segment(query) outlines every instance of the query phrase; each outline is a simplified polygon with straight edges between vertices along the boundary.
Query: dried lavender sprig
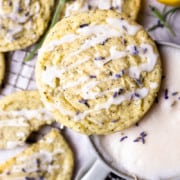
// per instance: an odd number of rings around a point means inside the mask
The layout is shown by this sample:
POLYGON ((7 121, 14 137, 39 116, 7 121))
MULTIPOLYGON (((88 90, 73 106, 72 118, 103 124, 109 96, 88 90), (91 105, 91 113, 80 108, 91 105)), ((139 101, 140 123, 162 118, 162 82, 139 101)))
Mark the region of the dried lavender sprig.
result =
POLYGON ((168 15, 172 14, 170 15, 174 14, 177 10, 180 10, 180 7, 176 7, 171 9, 165 13, 164 14, 165 20, 168 16, 168 15))
MULTIPOLYGON (((175 36, 176 36, 175 32, 174 32, 169 24, 166 20, 166 17, 168 17, 162 14, 161 15, 161 11, 160 13, 159 11, 156 7, 152 6, 149 6, 151 10, 155 17, 156 16, 159 20, 161 25, 162 25, 167 28, 169 32, 173 34, 175 36)), ((150 28, 150 30, 154 29, 155 28, 150 28)), ((169 11, 168 15, 170 13, 169 11)))
POLYGON ((42 45, 47 35, 52 27, 56 24, 59 19, 59 15, 62 9, 62 8, 64 5, 68 0, 59 0, 57 6, 57 7, 54 14, 50 25, 47 31, 41 40, 36 44, 31 52, 25 57, 24 61, 30 61, 35 55, 39 49, 42 45))

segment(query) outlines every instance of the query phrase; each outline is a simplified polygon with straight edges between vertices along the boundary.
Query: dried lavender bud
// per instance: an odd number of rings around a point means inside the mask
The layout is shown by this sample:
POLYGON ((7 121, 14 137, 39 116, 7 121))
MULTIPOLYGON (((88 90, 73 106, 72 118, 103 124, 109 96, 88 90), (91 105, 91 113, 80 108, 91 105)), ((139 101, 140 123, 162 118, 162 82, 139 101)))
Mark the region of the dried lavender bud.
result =
POLYGON ((99 44, 101 45, 105 45, 106 41, 107 43, 109 39, 108 38, 101 43, 99 44))
MULTIPOLYGON (((116 6, 115 9, 118 10, 120 9, 120 6, 116 6)), ((124 28, 123 27, 123 29, 124 29, 124 28)), ((126 29, 127 31, 127 28, 126 29)))
POLYGON ((126 45, 127 41, 126 39, 122 38, 121 42, 123 44, 121 45, 126 45))
POLYGON ((122 76, 119 74, 115 74, 115 78, 120 78, 122 76))
POLYGON ((134 45, 132 54, 134 55, 138 55, 139 53, 139 52, 136 46, 135 47, 134 45))
POLYGON ((121 95, 123 91, 124 90, 120 88, 118 91, 114 92, 113 97, 114 98, 115 98, 120 95, 121 95))
POLYGON ((143 49, 143 54, 147 53, 148 49, 146 48, 143 49))
POLYGON ((12 6, 12 1, 9 1, 8 5, 11 6, 12 6))
POLYGON ((142 84, 143 84, 141 79, 134 79, 136 83, 138 86, 142 86, 142 84))
POLYGON ((122 28, 126 31, 127 31, 127 27, 124 25, 122 25, 122 28))
POLYGON ((132 142, 138 142, 142 139, 139 137, 137 138, 132 142))
POLYGON ((134 96, 138 98, 142 97, 139 95, 141 94, 136 93, 134 93, 134 96))
POLYGON ((78 111, 77 110, 76 115, 79 115, 80 113, 80 111, 78 111))
POLYGON ((22 7, 19 7, 18 10, 19 13, 23 12, 23 11, 22 7))
POLYGON ((7 173, 6 171, 6 175, 10 175, 11 174, 9 170, 7 173))
POLYGON ((27 12, 26 11, 25 16, 29 16, 29 14, 31 13, 27 12))
POLYGON ((92 6, 90 5, 88 5, 88 10, 91 10, 92 8, 92 6))
POLYGON ((114 123, 118 122, 118 120, 113 120, 110 122, 114 123))
POLYGON ((140 142, 141 141, 144 145, 145 143, 145 138, 147 135, 147 133, 143 131, 144 132, 141 132, 139 137, 138 137, 132 142, 140 142))
POLYGON ((121 95, 123 91, 123 89, 121 87, 118 91, 118 95, 121 95))
POLYGON ((40 167, 40 163, 41 163, 40 159, 36 159, 37 166, 40 167))
POLYGON ((96 76, 95 75, 91 75, 88 77, 92 78, 96 78, 96 76))
POLYGON ((120 143, 121 142, 128 138, 128 136, 124 136, 120 139, 120 143))
POLYGON ((116 92, 113 94, 113 98, 116 98, 118 96, 118 92, 116 92))
POLYGON ((84 23, 86 24, 82 24, 78 27, 82 28, 86 27, 90 24, 84 23))
POLYGON ((96 57, 95 60, 104 60, 106 58, 104 57, 96 57))
POLYGON ((123 75, 125 74, 125 70, 121 70, 120 74, 121 72, 121 75, 123 75))
POLYGON ((80 102, 80 103, 85 105, 89 108, 88 100, 86 99, 82 99, 78 101, 80 102))
POLYGON ((168 89, 166 88, 164 92, 164 98, 167 99, 169 98, 168 93, 168 89))
POLYGON ((22 168, 22 172, 26 172, 25 168, 22 168))
POLYGON ((25 177, 25 180, 35 180, 35 178, 31 177, 25 177))
POLYGON ((141 138, 142 137, 146 137, 147 135, 147 133, 143 131, 143 132, 140 133, 141 138))
POLYGON ((39 180, 44 180, 44 178, 45 177, 41 176, 40 175, 39 180))
POLYGON ((178 93, 179 92, 174 92, 173 91, 172 96, 176 96, 178 93))

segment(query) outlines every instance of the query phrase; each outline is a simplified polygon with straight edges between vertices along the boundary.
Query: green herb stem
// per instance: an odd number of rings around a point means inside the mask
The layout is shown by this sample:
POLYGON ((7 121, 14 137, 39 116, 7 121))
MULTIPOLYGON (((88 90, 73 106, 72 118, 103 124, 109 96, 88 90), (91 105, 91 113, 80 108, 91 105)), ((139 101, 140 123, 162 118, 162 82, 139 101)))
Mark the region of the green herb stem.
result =
POLYGON ((59 0, 57 7, 51 22, 49 29, 50 29, 56 24, 59 19, 60 13, 64 5, 67 1, 68 0, 59 0))
POLYGON ((168 11, 164 14, 164 16, 165 20, 168 16, 168 15, 172 14, 170 15, 174 14, 177 10, 180 10, 180 7, 177 7, 173 8, 168 11))
POLYGON ((159 27, 161 27, 161 25, 159 24, 155 24, 157 25, 154 25, 148 29, 149 32, 154 30, 159 27))
POLYGON ((150 6, 150 8, 152 12, 154 15, 155 16, 157 17, 162 25, 167 28, 169 32, 173 34, 175 36, 176 36, 175 32, 174 32, 169 24, 166 20, 165 16, 164 16, 160 13, 158 9, 152 6, 150 6))
POLYGON ((42 39, 37 43, 29 54, 25 57, 24 61, 30 61, 35 55, 39 49, 42 45, 47 35, 52 27, 57 23, 59 19, 60 13, 63 7, 67 0, 59 0, 57 6, 57 7, 54 14, 51 22, 48 29, 42 39))

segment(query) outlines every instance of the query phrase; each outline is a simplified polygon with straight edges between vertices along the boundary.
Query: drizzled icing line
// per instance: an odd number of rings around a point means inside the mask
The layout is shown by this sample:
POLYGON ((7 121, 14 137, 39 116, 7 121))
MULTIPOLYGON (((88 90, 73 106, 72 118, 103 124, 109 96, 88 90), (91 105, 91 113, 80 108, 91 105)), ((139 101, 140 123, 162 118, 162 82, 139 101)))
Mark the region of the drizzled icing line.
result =
MULTIPOLYGON (((40 173, 41 171, 44 172, 53 173, 53 170, 56 170, 60 168, 60 165, 58 164, 52 164, 55 159, 55 157, 56 155, 64 153, 65 152, 61 149, 59 149, 52 152, 51 152, 44 150, 40 150, 40 151, 29 156, 24 156, 18 157, 17 162, 22 164, 20 164, 14 165, 10 171, 9 170, 10 174, 14 174, 19 173, 23 171, 25 174, 20 175, 19 178, 24 178, 25 175, 26 174, 34 173, 39 171, 40 173)), ((3 172, 5 173, 0 174, 0 177, 6 176, 7 172, 3 172)))
POLYGON ((95 111, 99 111, 103 109, 110 109, 108 108, 112 105, 118 105, 127 100, 137 100, 142 99, 148 95, 149 91, 147 88, 141 88, 143 89, 138 89, 133 92, 125 93, 127 94, 120 95, 116 98, 112 97, 109 98, 108 101, 102 104, 98 105, 95 106, 93 110, 88 110, 81 113, 76 114, 74 118, 75 121, 78 121, 84 119, 87 115, 95 110, 95 111), (138 97, 134 96, 134 94, 138 94, 140 96, 138 97))
POLYGON ((107 1, 101 0, 84 0, 83 3, 83 5, 82 5, 77 1, 72 2, 74 3, 68 4, 67 4, 65 12, 65 16, 69 16, 70 15, 74 12, 83 12, 94 9, 109 10, 113 8, 114 9, 118 12, 121 12, 122 10, 122 5, 124 0, 105 0, 107 1))
POLYGON ((5 115, 7 120, 0 119, 0 127, 9 126, 17 127, 22 126, 28 126, 30 125, 26 122, 29 120, 33 119, 33 118, 37 120, 49 121, 53 121, 53 117, 52 116, 46 109, 42 108, 41 109, 31 110, 23 109, 25 110, 13 111, 0 111, 0 117, 3 118, 4 118, 5 115))
MULTIPOLYGON (((96 37, 90 39, 85 41, 85 43, 80 47, 81 51, 85 50, 92 46, 100 43, 104 41, 108 38, 116 37, 120 37, 123 35, 121 34, 135 35, 142 27, 139 25, 132 25, 122 19, 110 18, 108 18, 106 19, 107 25, 100 25, 92 24, 83 28, 79 28, 76 33, 77 34, 68 34, 62 37, 58 40, 54 40, 45 45, 41 48, 39 52, 39 56, 44 53, 49 52, 55 49, 56 47, 61 45, 65 43, 70 43, 76 40, 77 39, 81 38, 81 36, 86 36, 91 37, 89 36, 95 35, 96 37), (122 27, 127 26, 126 30, 122 27)), ((77 55, 80 51, 77 54, 76 52, 77 55)))

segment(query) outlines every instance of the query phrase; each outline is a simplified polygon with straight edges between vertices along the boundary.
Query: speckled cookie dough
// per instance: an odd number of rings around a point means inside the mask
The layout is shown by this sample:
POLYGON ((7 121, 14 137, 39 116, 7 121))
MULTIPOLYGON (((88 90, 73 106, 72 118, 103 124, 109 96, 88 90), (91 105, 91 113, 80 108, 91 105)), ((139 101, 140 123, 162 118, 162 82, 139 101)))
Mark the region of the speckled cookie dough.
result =
POLYGON ((155 44, 150 38, 143 28, 132 20, 126 18, 122 15, 113 11, 102 11, 98 10, 74 15, 66 18, 56 24, 47 37, 39 53, 36 71, 36 78, 41 97, 45 105, 54 115, 59 122, 77 131, 87 134, 105 134, 115 132, 129 127, 139 121, 142 117, 150 108, 159 90, 161 78, 161 64, 159 54, 155 44))
POLYGON ((55 0, 1 0, 0 3, 0 52, 3 52, 15 50, 24 48, 31 45, 37 41, 44 32, 47 26, 50 19, 55 0))
POLYGON ((25 142, 27 138, 33 131, 37 131, 40 127, 46 124, 50 124, 54 121, 55 121, 51 114, 47 112, 40 100, 39 93, 36 91, 24 91, 20 92, 17 92, 3 98, 0 102, 0 149, 10 149, 19 146, 24 145, 25 142))
POLYGON ((1 52, 0 54, 0 86, 1 86, 4 78, 5 70, 5 61, 4 56, 1 52))
POLYGON ((99 9, 102 10, 114 10, 120 13, 123 13, 128 17, 132 19, 136 19, 138 15, 139 9, 140 11, 141 0, 71 0, 70 2, 66 3, 64 11, 62 14, 62 15, 67 16, 79 12, 84 12, 86 11, 99 9))
POLYGON ((0 165, 0 179, 2 180, 19 179, 17 180, 24 179, 28 180, 32 179, 36 179, 40 180, 44 179, 51 180, 70 180, 72 175, 73 170, 74 162, 73 154, 69 146, 64 139, 57 130, 51 130, 51 132, 46 135, 43 139, 36 143, 28 147, 22 152, 13 158, 9 159, 5 163, 0 165))

